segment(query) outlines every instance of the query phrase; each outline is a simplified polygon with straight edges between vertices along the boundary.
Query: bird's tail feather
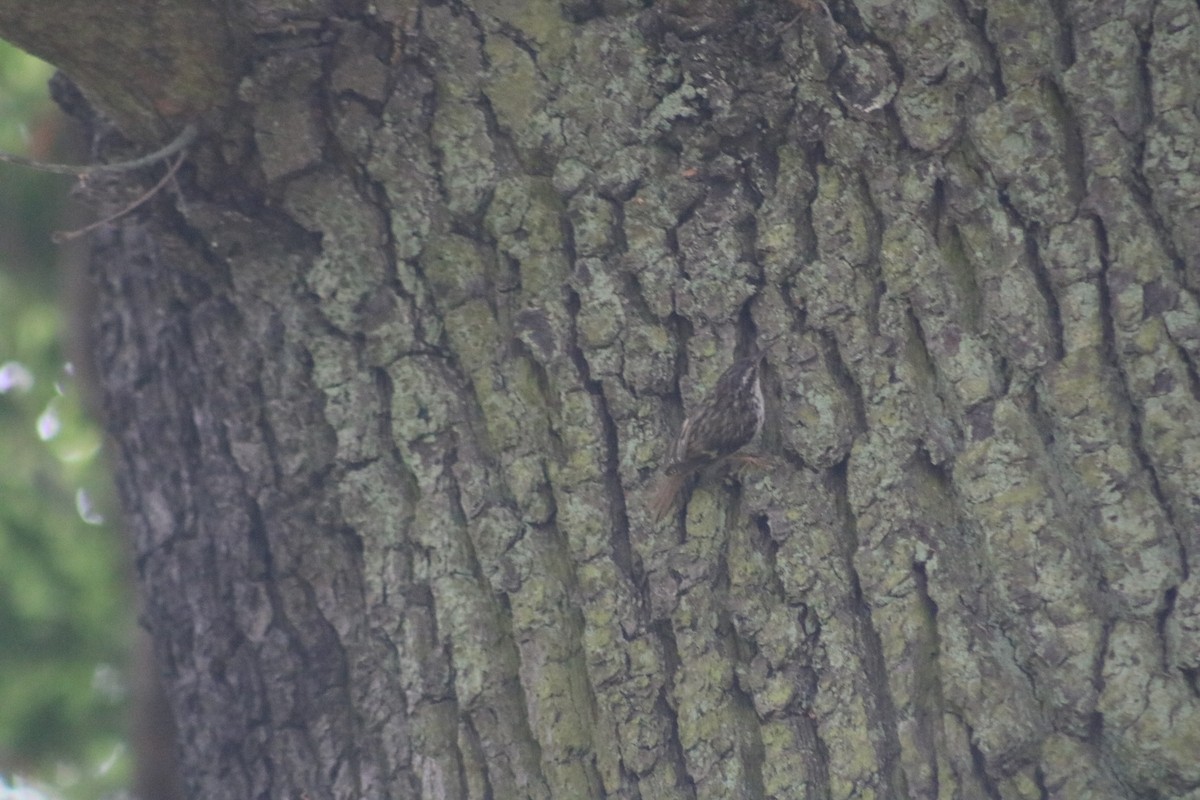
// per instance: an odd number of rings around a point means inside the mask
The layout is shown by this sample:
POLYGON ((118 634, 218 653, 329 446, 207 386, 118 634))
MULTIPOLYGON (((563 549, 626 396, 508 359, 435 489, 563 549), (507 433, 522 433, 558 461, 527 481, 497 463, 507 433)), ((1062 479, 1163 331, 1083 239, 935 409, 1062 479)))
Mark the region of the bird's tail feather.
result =
POLYGON ((666 475, 661 478, 650 504, 650 510, 656 523, 660 521, 674 506, 687 478, 687 474, 676 474, 672 475, 666 475))

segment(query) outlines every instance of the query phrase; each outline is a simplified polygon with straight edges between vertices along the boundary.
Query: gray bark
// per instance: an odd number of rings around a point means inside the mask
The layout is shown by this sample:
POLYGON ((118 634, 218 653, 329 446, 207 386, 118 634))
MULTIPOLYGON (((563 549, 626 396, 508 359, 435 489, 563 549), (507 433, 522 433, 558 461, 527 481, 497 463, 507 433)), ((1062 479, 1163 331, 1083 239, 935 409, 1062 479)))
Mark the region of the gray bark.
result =
POLYGON ((178 200, 166 198, 100 236, 95 259, 95 351, 147 612, 180 729, 186 776, 195 798, 795 798, 1200 798, 1200 537, 1200 147, 1200 12, 1194 2, 858 2, 833 5, 531 1, 267 10, 259 2, 234 109, 197 150, 178 200), (654 526, 646 506, 678 423, 741 347, 771 339, 765 442, 773 469, 700 484, 677 516, 654 526))

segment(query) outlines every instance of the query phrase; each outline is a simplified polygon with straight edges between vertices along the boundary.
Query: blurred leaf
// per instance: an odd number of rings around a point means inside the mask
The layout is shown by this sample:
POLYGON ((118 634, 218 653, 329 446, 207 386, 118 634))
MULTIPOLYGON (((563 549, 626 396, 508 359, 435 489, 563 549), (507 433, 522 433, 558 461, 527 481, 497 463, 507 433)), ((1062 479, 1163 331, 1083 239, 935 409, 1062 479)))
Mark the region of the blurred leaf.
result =
POLYGON ((24 152, 30 149, 30 138, 29 121, 48 110, 46 99, 46 83, 54 72, 51 66, 5 43, 0 42, 0 146, 7 150, 24 152))

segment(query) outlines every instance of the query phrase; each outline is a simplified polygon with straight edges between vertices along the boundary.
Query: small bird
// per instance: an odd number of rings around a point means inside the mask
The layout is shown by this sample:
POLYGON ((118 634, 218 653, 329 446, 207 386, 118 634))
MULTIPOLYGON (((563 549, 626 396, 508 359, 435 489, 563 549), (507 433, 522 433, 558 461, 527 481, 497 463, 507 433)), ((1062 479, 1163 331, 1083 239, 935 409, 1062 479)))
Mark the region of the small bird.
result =
POLYGON ((718 379, 715 385, 698 409, 686 418, 671 452, 671 459, 651 504, 651 510, 657 522, 670 510, 688 478, 706 467, 728 458, 751 441, 761 430, 765 415, 760 373, 766 350, 762 349, 746 358, 735 361, 718 379))

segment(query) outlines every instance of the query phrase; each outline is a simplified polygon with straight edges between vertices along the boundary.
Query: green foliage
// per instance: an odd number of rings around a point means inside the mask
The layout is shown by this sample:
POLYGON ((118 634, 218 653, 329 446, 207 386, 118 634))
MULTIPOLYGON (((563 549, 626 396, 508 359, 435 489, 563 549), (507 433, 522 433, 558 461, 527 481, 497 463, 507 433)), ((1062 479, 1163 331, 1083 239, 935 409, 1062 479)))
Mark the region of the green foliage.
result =
MULTIPOLYGON (((51 176, 26 168, 0 164, 0 269, 21 274, 23 281, 33 281, 41 292, 53 291, 52 270, 47 267, 57 257, 49 238, 51 220, 60 212, 69 179, 51 176)), ((62 119, 49 101, 46 84, 53 71, 48 65, 0 41, 0 149, 51 161, 62 127, 62 119)))
POLYGON ((27 120, 46 110, 46 82, 52 73, 50 66, 5 43, 0 42, 0 101, 0 146, 9 149, 23 148, 24 142, 22 130, 26 128, 27 120))
MULTIPOLYGON (((100 452, 101 433, 85 415, 61 347, 66 328, 58 297, 57 253, 48 241, 70 180, 0 164, 0 650, 0 774, 17 772, 50 786, 53 793, 72 798, 99 798, 127 784, 129 767, 123 744, 125 710, 124 671, 133 629, 117 533, 100 523, 111 516, 111 493, 100 452)), ((45 86, 51 68, 0 42, 0 148, 49 159, 61 125, 52 115, 45 86)))

